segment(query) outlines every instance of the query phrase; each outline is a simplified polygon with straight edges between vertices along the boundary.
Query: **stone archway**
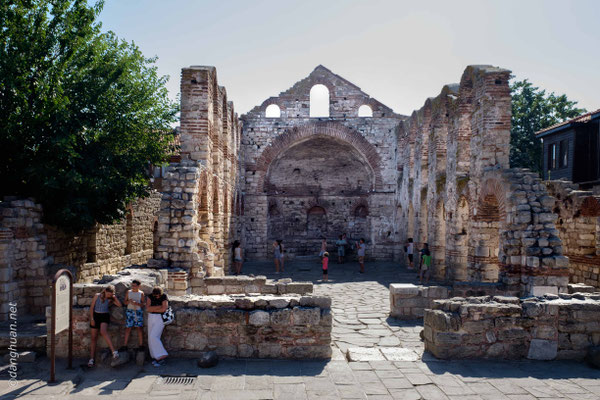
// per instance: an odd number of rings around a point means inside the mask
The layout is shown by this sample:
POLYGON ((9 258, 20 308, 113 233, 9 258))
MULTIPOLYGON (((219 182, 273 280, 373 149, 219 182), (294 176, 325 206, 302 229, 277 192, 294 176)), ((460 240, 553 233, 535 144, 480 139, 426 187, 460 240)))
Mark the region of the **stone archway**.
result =
POLYGON ((257 164, 258 185, 264 196, 264 210, 267 223, 266 241, 273 239, 274 235, 288 243, 287 252, 293 256, 317 253, 323 236, 332 244, 343 232, 361 237, 370 237, 369 210, 369 197, 381 180, 379 159, 375 151, 361 135, 359 140, 352 131, 335 124, 316 124, 293 130, 275 139, 272 145, 264 151, 257 164))
POLYGON ((383 180, 381 173, 381 159, 374 146, 369 143, 361 134, 342 125, 330 122, 316 122, 311 124, 293 128, 274 139, 272 143, 264 150, 258 158, 255 165, 259 183, 258 192, 262 192, 266 189, 265 184, 266 174, 274 160, 289 148, 315 136, 321 136, 333 138, 347 144, 361 155, 368 164, 373 174, 374 179, 373 184, 373 189, 381 189, 383 180))

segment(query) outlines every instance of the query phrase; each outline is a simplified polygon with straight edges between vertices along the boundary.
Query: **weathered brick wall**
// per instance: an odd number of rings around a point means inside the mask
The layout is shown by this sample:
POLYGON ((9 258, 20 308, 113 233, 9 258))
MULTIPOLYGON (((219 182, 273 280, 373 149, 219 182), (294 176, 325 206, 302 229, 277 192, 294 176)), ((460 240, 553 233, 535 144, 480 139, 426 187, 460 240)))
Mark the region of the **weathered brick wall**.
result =
POLYGON ((554 224, 556 216, 552 214, 551 201, 540 179, 527 170, 508 170, 510 131, 510 90, 508 84, 510 71, 490 66, 470 66, 465 70, 460 83, 445 86, 437 97, 427 100, 424 106, 400 125, 397 132, 398 148, 403 150, 398 160, 399 179, 396 200, 399 225, 409 228, 401 231, 401 243, 411 236, 419 249, 425 241, 429 244, 434 263, 431 273, 436 279, 444 281, 502 282, 507 292, 515 288, 524 294, 548 290, 547 286, 553 286, 555 292, 566 291, 568 259, 562 255, 561 242, 554 224))
POLYGON ((513 297, 486 297, 458 298, 434 301, 434 308, 425 311, 423 336, 425 341, 425 349, 439 358, 475 358, 516 359, 525 358, 545 360, 560 359, 582 359, 590 346, 600 345, 600 294, 578 294, 547 295, 543 297, 520 299, 513 297))
POLYGON ((600 228, 600 197, 589 191, 579 190, 579 185, 566 181, 545 181, 548 190, 555 199, 553 210, 557 217, 556 227, 560 238, 562 242, 563 252, 569 259, 569 269, 570 281, 574 283, 582 283, 600 288, 600 243, 598 239, 600 228))
POLYGON ((397 176, 396 165, 397 143, 394 130, 403 117, 361 91, 358 87, 319 65, 310 75, 276 97, 270 98, 243 116, 242 142, 241 146, 244 164, 244 207, 243 227, 246 255, 251 259, 264 259, 272 256, 271 244, 276 239, 283 239, 289 256, 319 253, 320 236, 326 236, 331 243, 343 232, 357 240, 364 236, 368 244, 367 257, 375 259, 389 259, 393 257, 397 243, 397 224, 393 199, 397 176), (310 89, 317 84, 325 85, 329 90, 329 117, 310 118, 310 89), (322 222, 313 227, 309 210, 316 206, 326 211, 322 222), (277 118, 266 118, 265 111, 269 105, 278 105, 282 114, 277 118), (371 106, 373 117, 357 117, 360 105, 371 106), (359 205, 365 205, 364 219, 356 210, 359 205))
MULTIPOLYGON (((200 351, 214 350, 221 356, 247 358, 291 358, 322 359, 331 357, 331 340, 332 318, 330 307, 331 299, 327 297, 292 295, 240 295, 236 296, 219 295, 213 296, 171 297, 169 302, 175 313, 175 321, 166 327, 162 336, 163 343, 172 357, 195 357, 200 351)), ((88 357, 90 341, 89 314, 89 306, 78 306, 73 309, 74 327, 74 357, 88 357)), ((117 348, 122 345, 125 318, 123 309, 112 307, 109 333, 114 344, 117 348)), ((68 335, 66 331, 57 336, 57 357, 67 356, 68 335)), ((132 334, 131 345, 137 345, 137 336, 132 334)), ((107 345, 99 338, 98 345, 100 350, 107 345)))
POLYGON ((154 262, 155 266, 185 268, 189 273, 190 280, 206 276, 222 276, 231 267, 230 246, 233 241, 240 238, 239 214, 243 211, 239 179, 240 125, 232 103, 227 100, 226 89, 218 85, 215 67, 192 66, 181 70, 181 123, 180 127, 181 161, 171 163, 166 169, 162 184, 163 199, 159 216, 158 233, 159 245, 154 262))

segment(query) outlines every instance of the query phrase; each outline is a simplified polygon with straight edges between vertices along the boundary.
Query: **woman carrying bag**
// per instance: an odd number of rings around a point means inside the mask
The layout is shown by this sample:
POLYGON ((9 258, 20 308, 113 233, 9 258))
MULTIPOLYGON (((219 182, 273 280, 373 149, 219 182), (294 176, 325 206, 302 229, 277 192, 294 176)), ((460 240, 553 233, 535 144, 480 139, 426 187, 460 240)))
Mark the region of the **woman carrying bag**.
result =
POLYGON ((168 355, 161 341, 161 336, 165 325, 162 314, 166 312, 168 308, 168 299, 160 286, 155 286, 150 296, 147 297, 146 308, 148 315, 148 343, 150 354, 153 359, 153 366, 158 367, 163 366, 168 355))

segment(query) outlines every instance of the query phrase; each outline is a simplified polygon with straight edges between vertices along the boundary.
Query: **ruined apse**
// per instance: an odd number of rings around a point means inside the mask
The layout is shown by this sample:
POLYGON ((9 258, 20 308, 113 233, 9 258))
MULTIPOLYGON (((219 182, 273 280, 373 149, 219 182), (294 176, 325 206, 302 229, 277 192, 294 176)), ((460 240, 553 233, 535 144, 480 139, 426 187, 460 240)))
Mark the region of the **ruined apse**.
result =
POLYGON ((243 116, 241 151, 245 168, 243 172, 243 204, 242 229, 246 255, 250 259, 265 259, 271 255, 273 240, 282 239, 289 258, 318 253, 322 237, 328 238, 330 252, 334 250, 333 243, 341 233, 346 233, 351 242, 364 238, 368 247, 368 257, 372 259, 391 259, 398 246, 398 223, 395 211, 394 200, 397 183, 397 148, 396 127, 405 118, 365 93, 357 86, 319 65, 311 74, 277 96, 268 99, 243 116))

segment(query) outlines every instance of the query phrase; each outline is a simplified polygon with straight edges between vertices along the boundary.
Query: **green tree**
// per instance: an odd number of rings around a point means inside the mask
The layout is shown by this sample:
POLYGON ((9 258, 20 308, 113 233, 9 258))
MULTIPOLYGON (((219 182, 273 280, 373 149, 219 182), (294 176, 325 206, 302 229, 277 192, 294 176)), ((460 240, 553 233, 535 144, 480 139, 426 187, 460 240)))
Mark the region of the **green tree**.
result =
POLYGON ((587 111, 576 107, 577 102, 569 100, 566 95, 546 94, 545 90, 535 87, 526 79, 521 81, 515 81, 511 83, 512 104, 510 166, 515 167, 528 168, 541 174, 542 170, 542 149, 541 140, 535 137, 535 132, 577 116, 587 111))
POLYGON ((104 2, 89 6, 85 0, 0 0, 0 148, 2 152, 0 159, 0 194, 33 197, 44 206, 45 222, 75 231, 92 226, 95 222, 112 223, 122 218, 128 203, 149 193, 149 164, 159 165, 165 162, 172 151, 172 124, 176 121, 177 105, 169 99, 165 84, 168 78, 159 76, 155 64, 156 58, 145 58, 136 45, 119 39, 112 32, 102 33, 97 19, 104 2))

